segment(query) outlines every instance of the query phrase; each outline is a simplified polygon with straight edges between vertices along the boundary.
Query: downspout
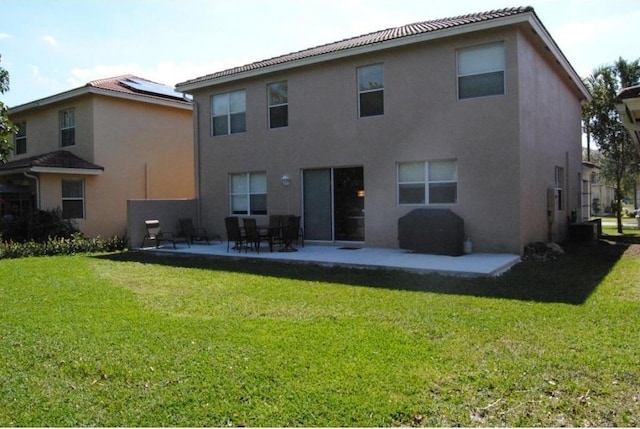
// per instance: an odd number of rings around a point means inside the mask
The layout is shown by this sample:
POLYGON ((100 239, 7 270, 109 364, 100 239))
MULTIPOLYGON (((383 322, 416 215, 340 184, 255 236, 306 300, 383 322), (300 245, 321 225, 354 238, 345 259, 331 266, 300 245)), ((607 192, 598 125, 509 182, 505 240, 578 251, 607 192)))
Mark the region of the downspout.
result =
POLYGON ((199 104, 196 102, 194 97, 192 101, 194 110, 193 119, 193 128, 194 150, 194 172, 195 176, 194 181, 195 187, 196 215, 197 225, 202 225, 201 206, 201 200, 200 196, 201 186, 200 161, 199 126, 199 117, 200 113, 199 104))
POLYGON ((36 208, 40 210, 40 188, 39 179, 37 175, 32 175, 27 172, 23 172, 24 176, 31 179, 34 179, 36 183, 36 208))
POLYGON ((148 175, 149 177, 148 170, 148 163, 144 163, 144 198, 146 201, 149 197, 148 198, 149 192, 149 184, 148 175))

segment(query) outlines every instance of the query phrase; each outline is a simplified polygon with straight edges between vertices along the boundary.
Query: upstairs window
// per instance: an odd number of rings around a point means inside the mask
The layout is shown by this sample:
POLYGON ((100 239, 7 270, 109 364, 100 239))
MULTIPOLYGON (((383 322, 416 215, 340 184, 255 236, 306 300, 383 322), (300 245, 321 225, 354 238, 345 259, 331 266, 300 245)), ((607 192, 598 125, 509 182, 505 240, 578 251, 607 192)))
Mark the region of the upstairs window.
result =
POLYGON ((246 172, 248 173, 231 174, 229 180, 229 186, 231 213, 234 215, 267 215, 267 184, 265 172, 246 172))
POLYGON ((62 147, 71 146, 75 145, 75 116, 74 109, 68 109, 60 112, 60 131, 61 145, 62 147))
POLYGON ((357 70, 358 80, 359 110, 359 116, 364 117, 382 115, 384 114, 384 72, 382 63, 358 68, 357 70))
POLYGON ((409 204, 452 204, 457 202, 457 162, 454 160, 444 160, 440 161, 398 163, 398 201, 400 205, 409 204))
POLYGON ((269 128, 279 128, 288 126, 288 85, 287 81, 273 83, 268 85, 268 96, 269 118, 269 128))
POLYGON ((244 89, 224 94, 216 95, 212 97, 212 132, 213 136, 225 135, 246 132, 246 98, 244 89))
POLYGON ((15 137, 15 155, 25 154, 27 151, 27 139, 26 135, 27 131, 27 126, 25 121, 16 123, 18 131, 15 137))
POLYGON ((458 98, 462 99, 500 95, 505 94, 505 65, 504 42, 495 43, 471 47, 458 50, 457 57, 458 98))
POLYGON ((62 217, 65 219, 84 219, 84 184, 83 180, 62 180, 62 217))

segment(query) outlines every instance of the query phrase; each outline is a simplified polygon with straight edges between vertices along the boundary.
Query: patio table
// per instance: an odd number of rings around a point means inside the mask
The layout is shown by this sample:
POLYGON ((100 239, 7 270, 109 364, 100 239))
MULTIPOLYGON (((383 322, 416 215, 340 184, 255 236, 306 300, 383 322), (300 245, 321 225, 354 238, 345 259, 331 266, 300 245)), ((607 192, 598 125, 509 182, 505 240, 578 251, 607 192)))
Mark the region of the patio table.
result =
POLYGON ((273 252, 273 245, 274 237, 281 237, 282 227, 280 226, 258 225, 257 228, 261 236, 261 237, 265 237, 268 239, 270 252, 273 252))

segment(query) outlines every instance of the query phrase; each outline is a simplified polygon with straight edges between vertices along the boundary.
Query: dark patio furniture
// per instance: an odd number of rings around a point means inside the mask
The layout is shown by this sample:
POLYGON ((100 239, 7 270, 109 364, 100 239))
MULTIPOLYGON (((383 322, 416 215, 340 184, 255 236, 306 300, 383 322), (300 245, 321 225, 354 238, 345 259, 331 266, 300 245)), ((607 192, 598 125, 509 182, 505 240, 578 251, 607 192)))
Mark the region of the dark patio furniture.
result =
MULTIPOLYGON (((291 215, 269 215, 269 231, 273 244, 284 245, 282 234, 287 225, 287 220, 291 215)), ((294 241, 296 244, 299 243, 304 247, 304 231, 300 222, 300 227, 299 231, 298 236, 294 241)))
POLYGON ((234 241, 234 249, 240 251, 242 247, 247 245, 247 241, 245 236, 242 231, 239 224, 239 218, 234 216, 225 217, 225 224, 227 235, 228 242, 227 245, 227 252, 229 252, 230 243, 234 241))
POLYGON ((262 240, 262 236, 260 233, 256 224, 256 220, 252 218, 243 218, 244 232, 247 244, 245 248, 245 253, 250 247, 258 253, 260 248, 260 244, 262 240))
POLYGON ((293 252, 298 251, 292 245, 293 242, 298 240, 300 236, 300 216, 287 216, 286 222, 286 226, 284 226, 282 232, 282 236, 284 247, 278 251, 282 252, 293 252))
POLYGON ((179 221, 181 229, 181 235, 188 239, 191 245, 194 242, 205 242, 209 245, 211 240, 215 239, 222 243, 221 237, 217 234, 213 233, 209 234, 205 228, 201 227, 195 227, 195 226, 191 218, 180 218, 179 221))
POLYGON ((283 244, 282 237, 282 232, 283 228, 286 224, 287 215, 269 215, 269 224, 266 229, 266 233, 269 237, 272 245, 275 244, 279 245, 283 244))
POLYGON ((147 230, 147 234, 144 236, 140 247, 143 247, 146 240, 155 242, 156 248, 160 247, 161 243, 165 242, 172 243, 174 250, 176 247, 176 242, 184 242, 190 247, 189 241, 185 238, 177 237, 171 232, 162 231, 159 220, 145 220, 145 226, 147 230))
POLYGON ((458 256, 463 254, 464 230, 464 220, 449 209, 437 209, 416 209, 398 219, 398 231, 399 247, 418 253, 458 256))

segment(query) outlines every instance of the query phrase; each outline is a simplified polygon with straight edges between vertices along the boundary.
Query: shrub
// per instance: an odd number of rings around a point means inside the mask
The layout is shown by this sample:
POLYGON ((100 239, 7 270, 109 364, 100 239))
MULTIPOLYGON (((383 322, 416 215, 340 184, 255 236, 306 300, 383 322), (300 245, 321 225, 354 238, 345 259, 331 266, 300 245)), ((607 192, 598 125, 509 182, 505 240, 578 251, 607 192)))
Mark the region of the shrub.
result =
POLYGON ((26 257, 43 256, 66 255, 81 253, 106 252, 111 252, 124 250, 126 246, 126 240, 115 236, 106 240, 99 238, 85 238, 79 233, 73 233, 70 238, 58 237, 51 237, 47 241, 40 243, 32 240, 25 242, 6 241, 0 240, 0 259, 9 259, 26 257))
POLYGON ((4 241, 25 242, 33 241, 37 243, 42 243, 46 242, 51 238, 70 238, 75 234, 79 233, 78 228, 69 220, 62 217, 61 209, 43 210, 36 209, 23 212, 16 216, 6 216, 0 219, 0 233, 4 241))

